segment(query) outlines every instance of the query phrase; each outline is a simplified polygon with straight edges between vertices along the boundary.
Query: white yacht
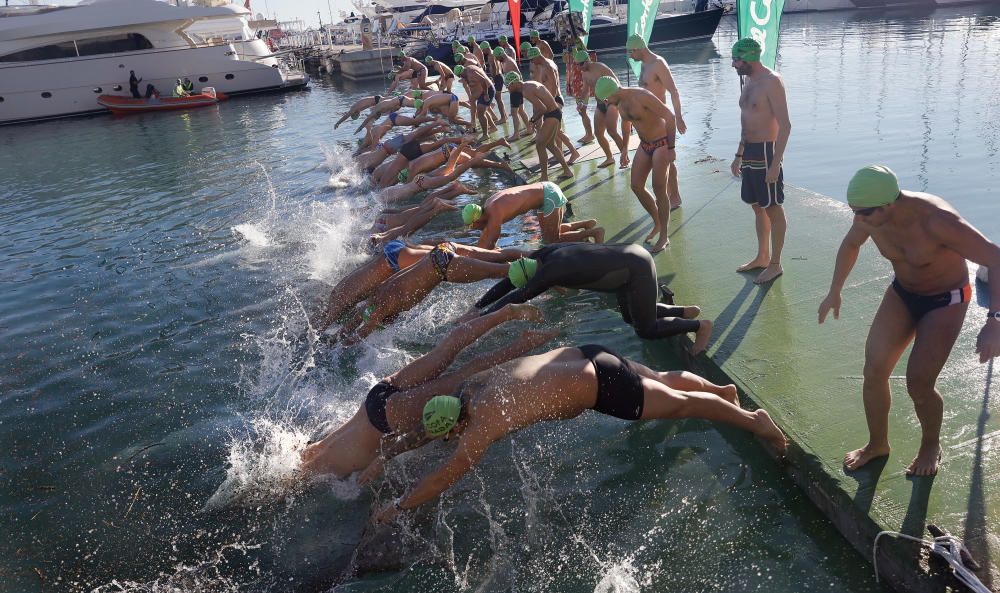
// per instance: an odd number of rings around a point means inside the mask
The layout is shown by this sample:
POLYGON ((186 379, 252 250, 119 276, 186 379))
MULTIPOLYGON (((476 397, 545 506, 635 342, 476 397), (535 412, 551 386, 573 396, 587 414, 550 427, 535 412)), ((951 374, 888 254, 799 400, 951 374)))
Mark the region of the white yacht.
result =
POLYGON ((130 70, 142 79, 140 90, 151 84, 166 95, 173 89, 176 78, 188 77, 198 89, 206 85, 229 95, 296 88, 308 85, 308 76, 285 65, 246 24, 251 12, 236 4, 222 4, 217 0, 200 0, 203 5, 170 4, 156 0, 89 0, 73 6, 24 6, 0 8, 0 124, 76 115, 105 111, 96 101, 101 94, 128 95, 130 70))

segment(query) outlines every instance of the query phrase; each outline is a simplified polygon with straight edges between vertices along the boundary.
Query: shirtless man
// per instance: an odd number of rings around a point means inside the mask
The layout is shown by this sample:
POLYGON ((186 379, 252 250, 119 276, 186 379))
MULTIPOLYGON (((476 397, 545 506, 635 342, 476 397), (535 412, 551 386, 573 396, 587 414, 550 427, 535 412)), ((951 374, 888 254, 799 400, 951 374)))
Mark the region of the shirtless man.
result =
POLYGON ((427 89, 426 80, 428 72, 427 67, 417 59, 407 56, 404 50, 400 49, 397 57, 400 70, 393 82, 387 90, 391 93, 402 80, 411 80, 411 89, 427 89), (411 72, 408 79, 405 74, 408 71, 411 72))
MULTIPOLYGON (((471 150, 471 154, 465 154, 459 149, 454 149, 449 155, 449 159, 443 167, 431 173, 423 174, 414 174, 412 178, 407 174, 406 181, 384 188, 378 197, 383 204, 392 204, 407 200, 415 196, 420 192, 434 190, 448 185, 455 181, 471 167, 487 167, 487 160, 484 155, 471 150)), ((445 199, 449 199, 461 194, 456 193, 445 199)), ((461 189, 469 189, 465 186, 461 185, 461 189)), ((464 191, 460 193, 476 193, 464 191)))
POLYGON ((390 156, 395 155, 407 144, 420 144, 421 141, 438 132, 447 129, 447 124, 429 124, 421 126, 411 132, 398 134, 388 141, 379 143, 370 150, 364 151, 356 155, 356 162, 363 171, 372 173, 390 156))
MULTIPOLYGON (((995 279, 1000 272, 1000 249, 964 220, 949 203, 934 195, 900 190, 895 174, 885 166, 868 166, 855 173, 847 189, 847 200, 856 216, 838 251, 830 291, 819 307, 819 323, 823 323, 830 310, 839 319, 842 289, 864 243, 871 238, 881 254, 891 262, 895 275, 872 322, 865 349, 863 399, 869 434, 868 444, 845 455, 845 469, 856 470, 873 459, 889 455, 888 420, 891 398, 889 378, 898 360, 911 341, 913 345, 906 370, 906 386, 921 426, 921 443, 916 456, 905 471, 912 475, 936 475, 941 454, 940 435, 943 412, 943 398, 936 388, 936 380, 960 332, 972 294, 966 259, 988 268, 995 279)), ((991 309, 977 340, 976 348, 981 364, 1000 354, 1000 282, 989 285, 991 309)))
POLYGON ((334 127, 336 129, 345 121, 349 118, 353 120, 358 119, 362 111, 378 104, 383 98, 379 95, 368 96, 355 102, 352 106, 338 121, 334 127))
POLYGON ((502 348, 476 357, 452 372, 443 374, 462 351, 493 328, 510 321, 523 320, 537 323, 544 320, 538 308, 527 306, 512 306, 489 317, 483 317, 459 325, 429 352, 395 373, 381 380, 369 391, 364 403, 349 421, 316 443, 310 443, 302 453, 302 470, 308 474, 332 474, 341 479, 369 466, 377 457, 382 439, 418 424, 424 405, 433 396, 454 391, 465 378, 531 351, 553 337, 551 332, 525 331, 521 338, 502 348))
POLYGON ((444 115, 449 121, 457 125, 468 126, 470 122, 460 117, 459 112, 460 105, 468 107, 468 103, 462 102, 456 94, 449 92, 443 92, 434 94, 423 100, 421 107, 416 112, 416 116, 428 115, 432 113, 444 115))
POLYGON ((471 124, 471 131, 475 133, 475 124, 477 120, 480 124, 482 133, 481 137, 484 141, 495 126, 491 126, 487 114, 496 92, 491 79, 481 68, 474 66, 463 67, 456 66, 455 73, 465 86, 470 100, 471 124))
POLYGON ((356 134, 369 126, 372 122, 376 121, 379 117, 406 107, 414 107, 414 99, 404 95, 396 97, 384 98, 378 104, 374 105, 366 118, 354 132, 356 134))
POLYGON ((533 81, 523 82, 515 71, 505 74, 505 79, 511 92, 518 92, 532 104, 533 110, 533 115, 529 122, 535 126, 535 146, 539 161, 540 169, 540 179, 548 182, 548 156, 547 152, 551 152, 557 159, 563 169, 563 177, 567 178, 573 176, 562 150, 557 143, 557 138, 562 118, 562 111, 548 90, 540 83, 533 81))
MULTIPOLYGON (((457 149, 459 153, 459 163, 479 155, 485 156, 493 149, 499 146, 510 146, 505 137, 494 141, 482 144, 475 148, 464 145, 459 146, 452 143, 443 144, 439 149, 424 154, 419 158, 409 163, 407 167, 401 170, 396 178, 385 187, 394 183, 406 183, 423 173, 429 173, 445 165, 454 154, 457 149)), ((511 167, 507 163, 484 158, 475 166, 485 168, 492 168, 512 172, 511 167)))
MULTIPOLYGON (((577 50, 572 44, 564 50, 563 59, 566 70, 566 93, 575 99, 576 109, 584 125, 585 135, 577 141, 582 145, 590 144, 595 138, 591 121, 587 114, 587 108, 592 92, 592 87, 585 84, 583 74, 582 65, 590 61, 592 54, 585 49, 577 50)), ((593 55, 596 59, 596 51, 593 55)))
POLYGON ((503 189, 493 194, 482 207, 476 204, 469 204, 464 207, 462 215, 465 224, 482 231, 478 244, 480 248, 494 249, 500 236, 502 224, 517 216, 533 210, 541 211, 541 215, 539 219, 543 241, 547 243, 566 242, 581 242, 593 238, 595 243, 603 243, 605 232, 594 219, 569 223, 562 223, 565 207, 568 202, 560 187, 550 181, 536 183, 503 189))
POLYGON ((500 35, 498 38, 498 45, 504 52, 506 56, 512 59, 516 59, 516 53, 514 48, 510 45, 508 37, 505 35, 500 35))
POLYGON ((475 303, 470 313, 475 313, 483 309, 492 311, 510 302, 525 302, 554 287, 585 289, 615 294, 623 320, 643 339, 658 339, 686 333, 696 333, 691 353, 697 355, 704 351, 711 336, 713 324, 710 320, 694 320, 701 314, 698 306, 672 306, 657 302, 657 279, 655 263, 649 253, 637 245, 623 244, 555 243, 535 251, 527 258, 512 263, 508 278, 497 284, 475 303))
MULTIPOLYGON (((499 114, 499 122, 504 122, 507 118, 507 113, 502 98, 502 92, 504 81, 503 59, 506 55, 501 47, 497 47, 487 53, 486 57, 487 71, 491 76, 496 90, 496 103, 499 114)), ((484 41, 483 43, 489 49, 489 44, 484 41)))
MULTIPOLYGON (((524 135, 529 135, 533 133, 533 129, 528 122, 528 118, 523 106, 523 94, 519 91, 514 91, 509 89, 509 102, 511 117, 513 124, 513 133, 507 139, 512 142, 522 137, 520 128, 523 122, 525 129, 524 135)), ((494 52, 500 65, 500 69, 503 74, 505 82, 507 74, 512 72, 517 74, 520 78, 520 69, 518 64, 515 59, 508 54, 499 55, 494 52)))
MULTIPOLYGON (((644 39, 638 35, 633 35, 627 40, 626 47, 631 59, 641 62, 642 66, 639 78, 639 86, 652 92, 661 102, 666 103, 666 93, 670 94, 676 125, 677 133, 682 134, 686 133, 686 125, 682 117, 680 97, 669 68, 665 60, 660 56, 652 53, 648 48, 644 39)), ((681 201, 678 184, 676 163, 672 161, 668 168, 667 190, 669 196, 671 209, 680 207, 681 201)))
MULTIPOLYGON (((530 63, 531 80, 542 84, 555 100, 560 110, 562 110, 565 102, 561 94, 558 68, 554 61, 543 56, 538 48, 530 48, 527 53, 530 63)), ((573 164, 581 155, 563 130, 561 117, 557 134, 557 145, 570 151, 569 164, 573 164)))
POLYGON ((529 38, 532 45, 540 50, 541 54, 546 58, 551 60, 554 59, 554 53, 550 45, 545 41, 541 39, 539 31, 535 30, 531 30, 529 34, 529 38))
POLYGON ((631 189, 654 221, 654 227, 644 241, 649 242, 659 233, 659 238, 651 250, 654 254, 662 251, 669 243, 669 230, 670 206, 667 189, 667 168, 675 158, 675 127, 673 115, 663 102, 645 88, 620 88, 617 81, 610 77, 601 77, 595 85, 595 98, 617 108, 623 120, 631 121, 641 141, 639 148, 636 152, 631 174, 631 189), (644 186, 652 171, 652 185, 655 199, 644 186))
MULTIPOLYGON (((589 410, 630 421, 667 419, 700 418, 732 425, 752 433, 781 453, 787 448, 784 435, 764 409, 751 412, 740 408, 735 385, 719 386, 688 372, 659 372, 624 358, 604 346, 591 344, 577 347, 561 347, 543 354, 519 358, 470 377, 461 384, 455 395, 435 396, 425 405, 421 419, 423 426, 415 426, 389 446, 385 458, 433 438, 457 436, 457 446, 448 459, 401 497, 375 512, 375 520, 382 523, 394 520, 400 511, 414 508, 432 500, 453 485, 483 457, 490 445, 510 434, 539 422, 572 419, 589 410)), ((362 473, 361 481, 367 482, 376 476, 384 465, 385 459, 377 458, 373 467, 362 473)))
POLYGON ((739 75, 747 77, 739 102, 741 110, 741 139, 731 166, 732 175, 742 176, 741 199, 753 207, 757 240, 757 254, 753 259, 737 268, 738 273, 763 268, 753 282, 759 284, 770 282, 784 273, 780 261, 787 225, 782 205, 784 200, 782 160, 791 130, 784 85, 781 77, 760 63, 761 45, 750 37, 736 41, 732 49, 732 65, 739 75))
MULTIPOLYGON (((414 127, 435 121, 435 118, 425 115, 408 116, 397 111, 393 111, 387 115, 386 119, 373 125, 368 131, 368 145, 373 146, 377 144, 388 131, 395 127, 414 127)), ((422 104, 422 100, 418 98, 414 100, 414 107, 419 109, 422 104)))
MULTIPOLYGON (((609 133, 617 146, 621 154, 627 157, 631 126, 631 122, 622 122, 622 135, 617 131, 619 115, 617 107, 611 106, 605 101, 597 100, 593 120, 593 128, 598 142, 605 154, 606 158, 598 167, 603 168, 615 165, 611 150, 605 131, 609 133)), ((578 52, 574 57, 578 60, 583 60, 580 65, 583 76, 583 83, 587 88, 590 95, 594 94, 594 88, 598 79, 606 75, 618 82, 617 77, 612 69, 601 62, 591 61, 585 52, 578 52)))
POLYGON ((482 62, 480 62, 478 58, 463 47, 460 50, 455 52, 454 59, 457 65, 468 66, 482 66, 482 62))
POLYGON ((455 77, 452 69, 442 62, 436 60, 428 54, 425 58, 425 63, 428 69, 432 69, 438 73, 439 77, 436 83, 441 92, 451 93, 455 77))

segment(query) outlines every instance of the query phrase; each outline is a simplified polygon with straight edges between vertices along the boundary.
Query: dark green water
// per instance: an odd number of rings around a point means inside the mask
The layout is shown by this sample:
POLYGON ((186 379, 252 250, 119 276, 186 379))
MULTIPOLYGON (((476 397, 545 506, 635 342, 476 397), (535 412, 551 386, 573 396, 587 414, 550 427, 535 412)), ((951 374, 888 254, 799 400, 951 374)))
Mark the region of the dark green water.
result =
MULTIPOLYGON (((363 258, 357 247, 376 204, 350 163, 348 130, 331 131, 334 118, 361 93, 379 90, 319 78, 309 92, 234 100, 212 109, 122 119, 92 118, 0 129, 0 279, 0 335, 5 343, 0 363, 0 524, 0 590, 258 591, 328 590, 364 528, 373 495, 350 483, 292 483, 298 448, 314 433, 351 416, 370 384, 430 347, 483 286, 444 286, 396 326, 353 353, 327 352, 302 339, 307 317, 325 288, 363 258)), ((870 569, 746 435, 699 422, 630 424, 588 413, 576 421, 532 428, 493 449, 477 471, 407 525, 409 549, 396 569, 341 585, 339 591, 876 591, 870 569)), ((785 17, 781 57, 795 126, 786 162, 788 182, 839 196, 854 169, 869 162, 888 162, 908 187, 940 193, 988 235, 997 236, 1000 227, 990 191, 998 160, 998 19, 974 7, 922 15, 843 13, 785 17)), ((738 132, 737 83, 726 56, 734 34, 726 21, 714 41, 665 49, 685 102, 689 131, 681 143, 722 156, 730 154, 738 132)), ((677 365, 660 345, 637 340, 600 296, 584 294, 542 302, 548 317, 565 328, 559 343, 601 342, 661 369, 677 365)), ((386 498, 446 452, 440 447, 407 459, 377 496, 386 498)), ((500 176, 471 176, 487 192, 510 181, 500 176)), ((432 222, 423 237, 446 233, 458 220, 432 222)), ((506 227, 513 243, 528 233, 517 221, 506 227)), ((513 327, 485 341, 488 349, 515 334, 513 327)))

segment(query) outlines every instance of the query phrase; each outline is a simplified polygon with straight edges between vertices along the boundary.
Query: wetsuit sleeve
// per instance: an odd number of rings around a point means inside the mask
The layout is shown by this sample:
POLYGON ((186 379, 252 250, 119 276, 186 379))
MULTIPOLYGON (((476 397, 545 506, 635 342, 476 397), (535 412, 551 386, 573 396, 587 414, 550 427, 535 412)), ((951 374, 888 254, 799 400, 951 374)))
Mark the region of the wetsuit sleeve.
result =
MULTIPOLYGON (((494 312, 511 303, 518 304, 526 302, 541 294, 553 285, 544 278, 543 269, 540 269, 532 279, 523 287, 509 292, 504 296, 492 304, 488 309, 485 310, 480 314, 485 315, 494 312)), ((508 278, 506 281, 513 289, 513 285, 508 278)))
POLYGON ((507 278, 505 278, 496 284, 482 297, 474 304, 477 309, 481 309, 490 305, 514 289, 513 283, 507 278))

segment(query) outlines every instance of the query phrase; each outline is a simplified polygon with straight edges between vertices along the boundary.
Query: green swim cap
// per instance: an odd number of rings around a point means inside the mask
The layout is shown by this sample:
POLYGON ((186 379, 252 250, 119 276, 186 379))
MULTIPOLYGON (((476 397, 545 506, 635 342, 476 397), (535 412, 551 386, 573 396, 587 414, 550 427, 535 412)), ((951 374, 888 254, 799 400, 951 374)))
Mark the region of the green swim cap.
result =
POLYGON ((404 169, 399 172, 397 179, 399 183, 406 183, 408 179, 409 174, 408 169, 404 169))
POLYGON ((505 35, 501 35, 498 37, 498 41, 501 43, 507 42, 508 41, 508 37, 505 35))
POLYGON ((618 91, 620 87, 617 81, 613 78, 609 76, 603 76, 595 83, 595 97, 599 100, 604 101, 611 95, 618 91))
POLYGON ((847 198, 850 206, 856 208, 867 208, 884 206, 896 200, 900 192, 897 175, 885 165, 869 165, 857 171, 850 181, 847 190, 847 198))
POLYGON ((484 41, 479 44, 480 49, 484 51, 485 52, 490 50, 490 44, 486 41, 484 41))
POLYGON ((396 73, 394 72, 388 72, 387 75, 387 79, 391 80, 395 78, 396 73))
POLYGON ((528 59, 533 59, 541 56, 540 50, 536 47, 531 47, 526 54, 528 59))
POLYGON ((502 47, 497 47, 495 48, 494 48, 492 54, 496 57, 501 57, 505 55, 505 53, 502 47))
POLYGON ((478 41, 476 41, 476 37, 473 35, 469 35, 467 39, 469 44, 474 44, 478 41))
POLYGON ((357 120, 358 119, 360 114, 356 113, 352 113, 351 115, 351 119, 353 120, 357 120))
POLYGON ((414 102, 414 107, 419 110, 425 102, 421 99, 415 99, 414 102))
POLYGON ((459 52, 454 55, 454 60, 457 64, 458 63, 464 62, 464 54, 460 52, 459 52))
POLYGON ((749 37, 738 40, 732 47, 732 58, 748 62, 759 62, 762 52, 762 47, 755 39, 749 37))
POLYGON ((573 55, 574 61, 579 64, 589 61, 589 56, 588 52, 584 50, 579 50, 581 51, 576 51, 573 55))
POLYGON ((453 71, 456 76, 461 76, 465 69, 463 65, 456 65, 453 71))
POLYGON ((422 97, 422 90, 412 90, 411 92, 411 96, 415 99, 422 97))
POLYGON ((532 39, 539 39, 540 35, 539 31, 535 30, 531 30, 528 36, 532 39))
POLYGON ((504 83, 509 86, 509 85, 522 82, 520 75, 516 72, 510 71, 512 72, 507 72, 504 76, 504 83))
POLYGON ((467 204, 463 209, 461 215, 465 225, 471 225, 480 219, 482 215, 482 207, 476 204, 467 204))
POLYGON ((633 34, 628 38, 625 46, 627 50, 645 49, 647 48, 647 44, 643 37, 637 34, 633 34))
POLYGON ((429 55, 427 56, 426 56, 424 61, 429 64, 433 62, 433 57, 429 55))
POLYGON ((432 398, 426 403, 423 409, 422 420, 424 428, 428 435, 435 437, 443 436, 453 429, 461 413, 461 400, 457 397, 445 395, 440 395, 432 398))
POLYGON ((526 53, 532 46, 531 45, 528 41, 522 41, 520 45, 520 50, 522 54, 526 53))
POLYGON ((406 53, 405 50, 401 49, 400 48, 398 55, 400 57, 406 57, 406 53))
POLYGON ((452 47, 457 47, 455 46, 461 47, 462 45, 462 44, 458 39, 454 39, 452 43, 452 47))
POLYGON ((508 273, 508 277, 516 288, 520 288, 526 285, 529 280, 534 276, 537 271, 538 262, 535 259, 523 257, 510 263, 508 273))

